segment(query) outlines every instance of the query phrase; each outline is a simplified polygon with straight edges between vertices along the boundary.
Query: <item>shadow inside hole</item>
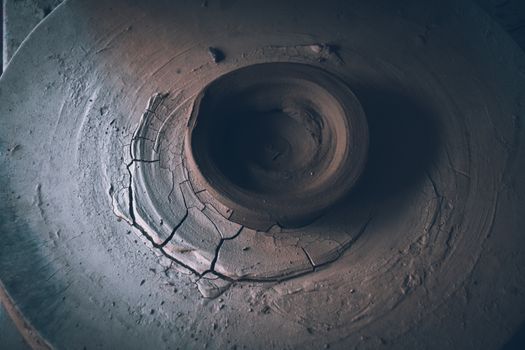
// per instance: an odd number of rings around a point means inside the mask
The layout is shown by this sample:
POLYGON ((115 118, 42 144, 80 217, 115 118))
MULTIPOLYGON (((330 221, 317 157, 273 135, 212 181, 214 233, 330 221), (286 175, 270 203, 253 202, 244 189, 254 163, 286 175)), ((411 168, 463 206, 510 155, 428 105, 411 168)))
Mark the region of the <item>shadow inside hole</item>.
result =
POLYGON ((353 91, 358 98, 363 108, 368 121, 370 141, 368 159, 365 169, 356 187, 340 202, 330 209, 327 213, 333 223, 345 225, 354 220, 362 220, 362 217, 351 215, 356 211, 362 212, 365 207, 371 210, 387 200, 393 200, 394 205, 389 205, 388 215, 399 213, 406 206, 406 202, 412 199, 409 195, 426 177, 427 168, 434 162, 440 145, 439 132, 436 114, 428 104, 421 100, 396 90, 354 86, 353 91))
POLYGON ((212 136, 210 152, 219 170, 233 183, 241 188, 257 193, 276 194, 300 188, 303 183, 297 183, 291 175, 303 166, 315 149, 315 143, 305 127, 282 111, 274 108, 264 112, 247 110, 235 111, 233 107, 225 112, 217 112, 216 119, 223 121, 214 127, 215 132, 212 136))

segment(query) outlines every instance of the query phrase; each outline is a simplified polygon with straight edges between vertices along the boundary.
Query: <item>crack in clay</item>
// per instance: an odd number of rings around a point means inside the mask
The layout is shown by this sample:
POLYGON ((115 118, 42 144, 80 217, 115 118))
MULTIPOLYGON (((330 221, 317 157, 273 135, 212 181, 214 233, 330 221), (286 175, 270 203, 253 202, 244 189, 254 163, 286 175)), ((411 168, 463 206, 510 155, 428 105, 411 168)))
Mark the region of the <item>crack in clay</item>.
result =
MULTIPOLYGON (((177 182, 175 172, 172 167, 167 169, 171 175, 171 185, 167 200, 172 203, 171 196, 174 192, 177 185, 179 187, 185 212, 182 218, 173 228, 168 237, 160 243, 156 242, 146 228, 137 222, 135 207, 136 205, 134 190, 135 185, 134 172, 131 167, 139 163, 160 163, 161 159, 158 151, 159 147, 158 135, 155 142, 147 137, 137 135, 145 131, 143 123, 147 121, 147 116, 153 116, 160 121, 163 120, 156 115, 157 110, 168 94, 156 94, 151 99, 146 110, 132 136, 131 143, 126 145, 129 151, 130 161, 126 165, 129 181, 127 188, 128 192, 129 220, 125 219, 133 227, 137 229, 153 248, 160 250, 162 254, 174 263, 188 270, 200 279, 207 274, 211 274, 223 280, 231 282, 277 282, 290 280, 310 273, 339 259, 344 253, 366 229, 371 220, 372 216, 364 223, 355 237, 345 244, 334 241, 338 246, 336 256, 320 264, 316 264, 307 250, 301 247, 302 251, 312 268, 313 269, 294 274, 284 273, 270 277, 262 278, 243 277, 233 278, 215 270, 223 246, 226 241, 235 239, 242 233, 244 226, 240 227, 232 237, 221 237, 214 249, 214 254, 208 269, 201 273, 194 268, 178 259, 166 251, 165 247, 175 236, 189 216, 189 210, 193 208, 198 209, 209 221, 219 235, 223 236, 214 218, 209 216, 205 211, 206 206, 210 206, 214 210, 220 213, 213 203, 208 202, 210 198, 204 200, 198 197, 195 199, 199 204, 198 208, 195 204, 189 205, 183 184, 189 183, 188 190, 195 195, 208 191, 204 189, 195 189, 194 185, 189 177, 189 170, 185 161, 183 149, 173 155, 180 157, 180 162, 174 166, 182 166, 183 180, 177 182), (149 160, 134 156, 136 142, 141 140, 154 143, 152 151, 159 154, 158 159, 149 160)), ((161 131, 166 124, 176 111, 172 111, 162 123, 161 131)), ((270 227, 267 232, 271 231, 270 235, 276 245, 275 228, 270 227)), ((192 98, 184 99, 183 105, 192 98)), ((146 127, 152 129, 150 123, 146 127)), ((299 249, 299 243, 294 244, 299 249)), ((179 104, 176 110, 181 109, 179 104)), ((279 233, 281 228, 277 226, 279 233)))
MULTIPOLYGON (((236 234, 231 237, 227 238, 221 238, 221 239, 215 250, 215 254, 213 259, 211 265, 210 269, 202 273, 201 278, 208 273, 212 273, 216 274, 215 267, 217 261, 220 253, 220 251, 225 241, 230 240, 232 240, 238 237, 241 233, 245 226, 241 226, 238 230, 236 234)), ((215 225, 211 219, 210 219, 216 228, 219 234, 221 234, 220 233, 215 225)))
POLYGON ((172 231, 168 237, 160 246, 163 247, 167 245, 173 238, 177 231, 182 225, 187 218, 189 214, 189 209, 193 207, 188 207, 184 194, 184 192, 181 187, 180 187, 183 182, 178 184, 182 197, 185 208, 185 213, 179 223, 174 227, 172 231))
MULTIPOLYGON (((130 224, 142 233, 143 237, 144 237, 151 243, 154 248, 160 249, 163 254, 168 258, 197 275, 200 275, 197 271, 188 265, 170 255, 163 249, 164 245, 156 243, 147 231, 140 225, 136 221, 134 206, 133 185, 133 175, 131 170, 131 166, 139 160, 133 159, 133 147, 134 145, 132 141, 129 148, 130 156, 132 159, 126 166, 129 177, 128 196, 129 206, 128 210, 131 221, 130 224)), ((135 132, 135 136, 140 128, 140 123, 135 132)), ((167 96, 167 94, 159 96, 167 96)), ((176 232, 174 230, 173 234, 176 232)))
POLYGON ((153 247, 159 249, 166 257, 195 274, 195 275, 200 276, 200 274, 194 269, 188 265, 170 255, 164 250, 162 246, 155 242, 146 230, 136 222, 134 209, 133 206, 133 194, 132 183, 133 183, 131 171, 129 167, 134 163, 132 161, 127 167, 130 179, 130 184, 128 188, 129 198, 129 213, 131 221, 130 225, 134 227, 141 232, 143 236, 151 243, 153 247))
POLYGON ((134 159, 133 158, 132 163, 136 162, 147 163, 155 163, 160 162, 160 159, 150 160, 134 159))
POLYGON ((344 244, 338 243, 340 242, 335 241, 339 246, 338 252, 335 257, 324 262, 319 264, 315 264, 310 256, 304 248, 302 248, 309 260, 313 267, 315 271, 332 263, 338 260, 348 249, 366 230, 373 219, 374 215, 370 215, 368 219, 362 226, 353 239, 350 240, 344 244))
MULTIPOLYGON (((189 209, 185 199, 184 192, 180 186, 181 185, 190 180, 184 180, 178 184, 181 191, 181 193, 186 210, 182 220, 176 225, 167 239, 160 244, 156 243, 149 233, 140 225, 136 221, 134 206, 133 185, 133 175, 130 167, 136 162, 142 162, 141 160, 133 159, 126 165, 129 178, 128 194, 129 208, 129 215, 131 220, 130 225, 134 227, 151 243, 154 248, 160 249, 164 256, 181 266, 187 269, 197 276, 202 277, 207 272, 213 272, 219 277, 223 278, 224 277, 214 272, 212 268, 201 274, 191 267, 167 253, 164 248, 174 236, 179 228, 180 228, 188 216, 190 207, 189 209)), ((218 257, 218 252, 225 239, 221 239, 217 248, 215 259, 212 263, 213 268, 218 257)), ((133 140, 137 138, 134 136, 129 146, 130 157, 133 157, 133 140)), ((242 229, 239 230, 239 231, 232 239, 238 236, 242 229)), ((136 135, 140 127, 140 123, 135 132, 136 135)), ((151 163, 158 162, 159 160, 149 161, 151 163)), ((161 96, 165 97, 167 94, 161 96)), ((183 161, 182 166, 184 167, 183 161)))
POLYGON ((171 202, 171 196, 173 193, 175 189, 175 176, 174 172, 170 169, 166 169, 171 173, 171 186, 170 191, 167 196, 167 199, 170 204, 171 202))
MULTIPOLYGON (((258 348, 265 344, 279 348, 413 347, 420 344, 438 348, 452 343, 474 348, 488 338, 490 344, 502 343, 519 320, 521 255, 519 251, 523 186, 519 182, 522 149, 512 148, 511 112, 518 87, 521 91, 523 64, 497 31, 485 40, 485 32, 494 29, 469 18, 480 17, 475 9, 452 1, 450 6, 390 6, 383 6, 368 3, 290 6, 283 2, 267 7, 262 0, 253 15, 241 2, 210 3, 206 13, 194 6, 145 5, 95 3, 79 30, 63 31, 56 23, 60 12, 32 33, 25 45, 25 53, 41 53, 42 63, 30 67, 39 81, 22 77, 28 62, 21 57, 3 77, 0 110, 10 116, 0 138, 22 142, 23 147, 4 168, 6 184, 1 223, 5 229, 2 279, 20 305, 57 347, 86 346, 160 347, 258 348), (187 164, 176 165, 191 100, 181 108, 177 104, 209 81, 238 67, 276 61, 306 63, 333 72, 356 90, 373 128, 373 146, 365 177, 358 190, 309 227, 258 232, 232 225, 218 215, 226 212, 214 199, 212 188, 182 181, 187 164), (141 132, 132 137, 144 103, 158 87, 174 88, 159 109, 148 106, 141 132), (223 290, 227 280, 233 286, 218 303, 204 300, 193 284, 199 278, 212 295, 223 290), (229 58, 216 67, 205 54, 208 45, 222 45, 229 58), (337 50, 326 46, 331 40, 341 45, 340 56, 349 64, 339 66, 335 56, 321 62, 322 54, 337 50), (71 46, 70 40, 99 43, 85 56, 71 46), (43 114, 31 137, 24 134, 35 109, 43 114), (70 53, 63 66, 46 56, 53 52, 70 53), (122 23, 135 25, 130 33, 113 38, 122 23), (434 19, 441 27, 429 35, 423 24, 434 19), (44 282, 36 293, 25 293, 31 282, 44 282), (39 272, 39 267, 63 253, 67 255, 39 272), (97 91, 92 106, 86 103, 90 90, 97 91), (65 242, 78 231, 85 233, 71 244, 65 242), (58 109, 61 121, 53 129, 52 120, 58 109), (236 27, 223 26, 231 18, 239 19, 236 27), (263 55, 259 49, 271 44, 284 46, 269 49, 263 55), (32 163, 43 168, 37 173, 28 171, 32 163), (69 313, 71 322, 61 322, 59 315, 69 313), (416 34, 424 34, 425 47, 417 42, 416 34), (196 75, 189 72, 207 59, 196 75), (54 272, 60 264, 75 268, 54 272), (35 193, 36 183, 41 183, 40 200, 35 193), (94 338, 85 332, 94 329, 100 333, 94 338), (185 248, 196 249, 187 255, 178 252, 185 248), (34 270, 23 281, 18 274, 34 270), (45 158, 39 156, 39 145, 44 145, 45 158), (311 273, 336 260, 328 269, 311 273), (21 87, 27 100, 15 94, 21 87), (496 140, 488 122, 492 116, 496 140), (97 56, 92 56, 97 49, 108 50, 97 56), (500 191, 493 208, 494 190, 500 191), (484 101, 491 115, 482 112, 484 101), (476 272, 468 275, 474 261, 476 272)), ((87 6, 67 1, 61 15, 85 14, 87 6)), ((286 153, 268 150, 269 165, 287 162, 286 153)), ((523 135, 515 125, 516 139, 523 135)))

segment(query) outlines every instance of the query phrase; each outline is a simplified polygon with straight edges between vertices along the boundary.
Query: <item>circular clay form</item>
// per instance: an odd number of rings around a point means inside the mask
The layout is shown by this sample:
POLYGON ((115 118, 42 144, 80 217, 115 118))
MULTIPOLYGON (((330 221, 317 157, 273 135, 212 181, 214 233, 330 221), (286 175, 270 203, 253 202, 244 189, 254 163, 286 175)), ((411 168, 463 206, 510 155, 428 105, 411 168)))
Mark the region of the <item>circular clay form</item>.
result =
POLYGON ((368 147, 368 130, 365 115, 359 102, 350 89, 338 78, 324 70, 307 64, 289 63, 267 63, 247 66, 222 75, 210 83, 200 92, 195 100, 188 125, 185 141, 185 153, 189 170, 194 173, 193 179, 219 202, 231 210, 230 220, 251 228, 264 230, 274 225, 285 227, 299 227, 311 222, 346 195, 356 183, 365 165, 368 147))
POLYGON ((28 325, 53 348, 164 349, 325 349, 501 349, 524 321, 525 215, 525 146, 525 54, 490 17, 468 1, 391 1, 387 0, 269 1, 68 0, 47 16, 24 41, 0 78, 0 285, 28 325), (366 152, 366 128, 370 136, 365 169, 354 187, 366 152), (318 215, 322 216, 299 228, 265 227, 277 223, 292 226, 304 224, 318 215), (261 217, 250 216, 261 207, 261 217))

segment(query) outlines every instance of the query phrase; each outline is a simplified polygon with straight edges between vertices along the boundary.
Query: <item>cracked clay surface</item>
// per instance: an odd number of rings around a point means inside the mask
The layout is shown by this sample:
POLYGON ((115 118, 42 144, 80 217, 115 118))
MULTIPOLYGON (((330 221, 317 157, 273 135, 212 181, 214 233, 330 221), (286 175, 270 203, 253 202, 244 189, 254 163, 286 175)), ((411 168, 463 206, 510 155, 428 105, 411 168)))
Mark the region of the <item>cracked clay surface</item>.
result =
POLYGON ((181 133, 188 122, 183 108, 176 104, 179 100, 170 101, 167 94, 158 93, 150 98, 138 126, 131 139, 129 154, 131 161, 125 165, 130 178, 126 196, 126 189, 119 189, 113 193, 112 201, 116 214, 127 221, 146 238, 149 243, 170 259, 201 277, 208 274, 230 281, 281 281, 298 275, 302 275, 336 259, 364 229, 365 225, 351 234, 347 231, 350 227, 325 233, 319 228, 304 227, 300 229, 283 231, 278 225, 263 233, 248 228, 227 219, 233 212, 216 201, 208 194, 206 189, 195 188, 196 182, 192 182, 182 151, 170 145, 168 140, 180 140, 184 137, 181 133))
POLYGON ((525 264, 522 209, 525 205, 523 128, 525 60, 521 51, 488 16, 468 1, 429 2, 407 1, 394 5, 389 1, 268 2, 194 1, 70 1, 52 12, 26 40, 0 79, 0 233, 0 277, 5 289, 29 323, 53 348, 266 349, 393 349, 424 348, 499 349, 521 322, 525 308, 523 268, 525 264), (233 214, 196 182, 186 163, 183 137, 194 99, 204 86, 222 75, 244 66, 272 62, 307 63, 335 75, 351 88, 364 109, 370 133, 369 157, 363 174, 350 195, 320 218, 302 228, 285 229, 274 226, 262 233, 228 220, 233 214))

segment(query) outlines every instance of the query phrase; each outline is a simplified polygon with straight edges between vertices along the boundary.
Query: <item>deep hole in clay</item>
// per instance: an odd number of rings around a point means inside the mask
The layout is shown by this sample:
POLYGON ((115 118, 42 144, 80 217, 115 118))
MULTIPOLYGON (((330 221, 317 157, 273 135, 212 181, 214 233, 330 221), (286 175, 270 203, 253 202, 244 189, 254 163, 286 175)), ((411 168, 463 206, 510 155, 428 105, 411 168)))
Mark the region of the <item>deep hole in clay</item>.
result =
POLYGON ((346 84, 324 70, 304 64, 272 63, 246 67, 220 77, 201 92, 195 103, 190 122, 186 151, 189 158, 195 160, 189 163, 194 172, 201 175, 206 187, 214 191, 217 199, 238 213, 240 223, 262 230, 274 224, 287 227, 304 225, 317 217, 321 212, 344 196, 357 180, 365 163, 368 146, 368 133, 365 119, 361 106, 346 84))
POLYGON ((301 113, 306 113, 299 108, 295 110, 284 110, 277 107, 261 111, 251 109, 247 105, 247 109, 235 112, 223 111, 224 115, 216 118, 225 121, 217 126, 211 147, 213 159, 222 173, 238 186, 247 190, 259 193, 272 193, 300 191, 313 183, 316 178, 315 173, 322 170, 323 164, 319 162, 319 153, 327 153, 322 143, 332 143, 322 137, 321 118, 316 118, 309 114, 312 118, 308 124, 306 120, 301 120, 301 113))

